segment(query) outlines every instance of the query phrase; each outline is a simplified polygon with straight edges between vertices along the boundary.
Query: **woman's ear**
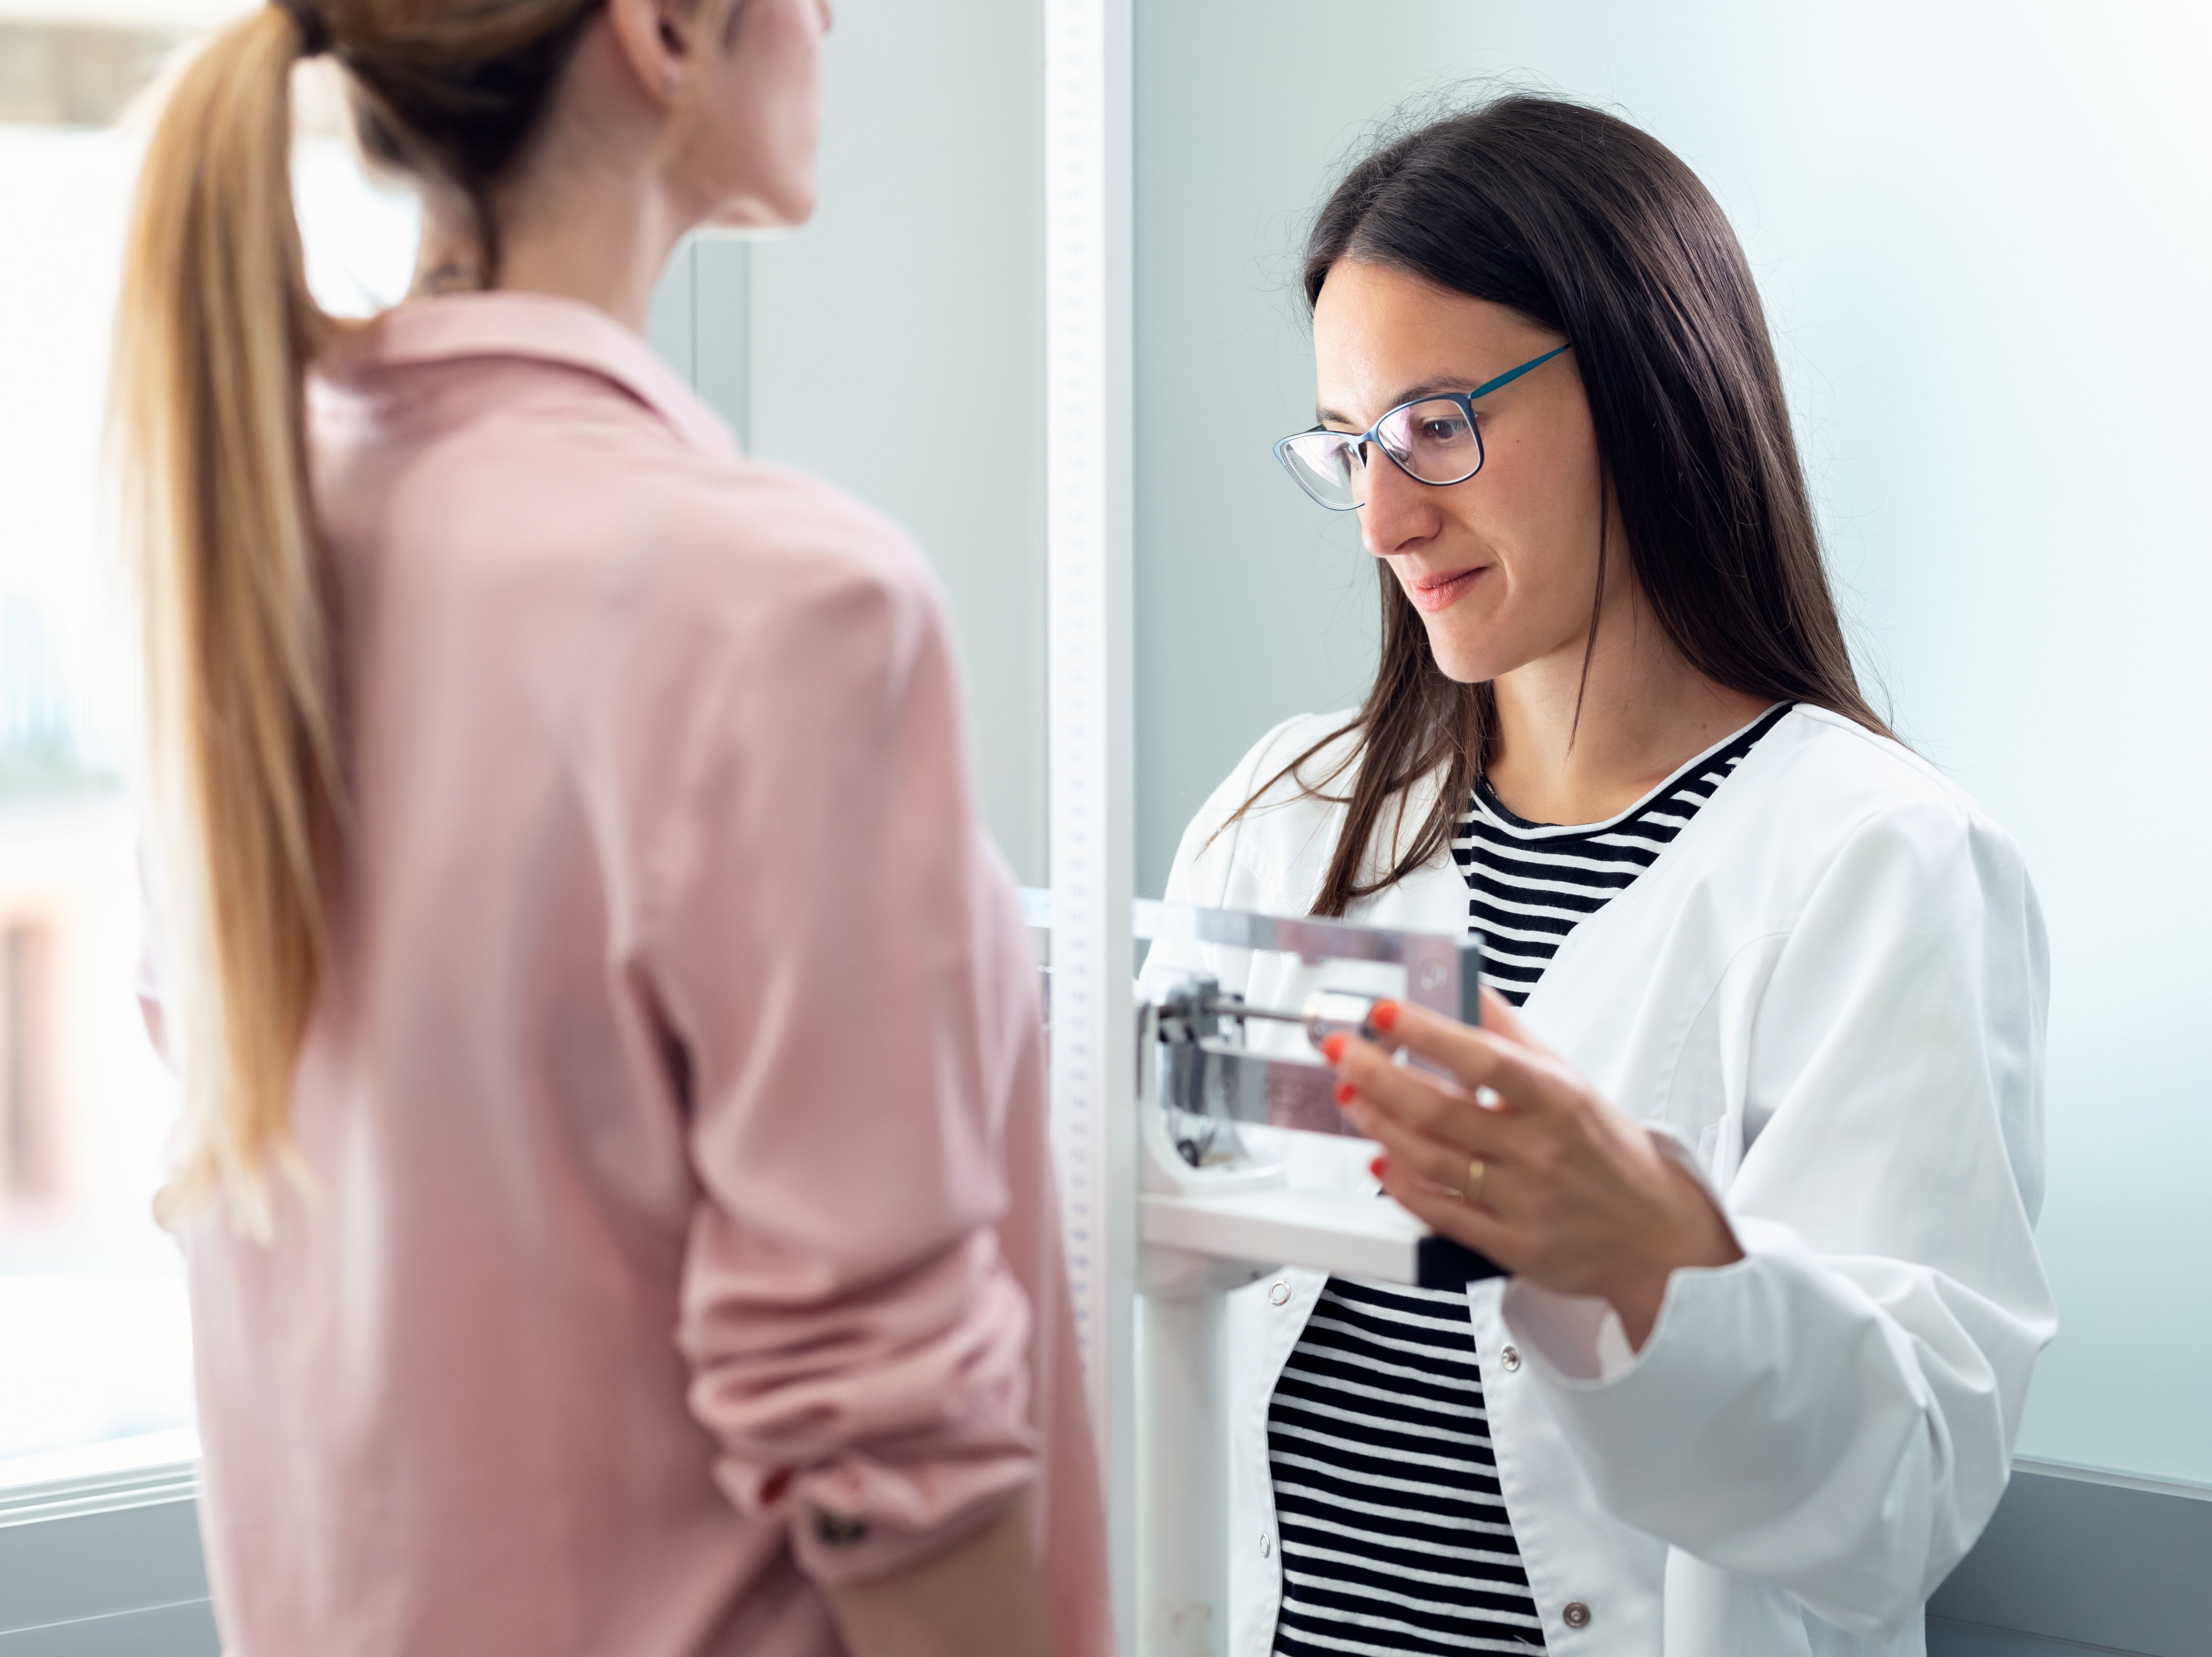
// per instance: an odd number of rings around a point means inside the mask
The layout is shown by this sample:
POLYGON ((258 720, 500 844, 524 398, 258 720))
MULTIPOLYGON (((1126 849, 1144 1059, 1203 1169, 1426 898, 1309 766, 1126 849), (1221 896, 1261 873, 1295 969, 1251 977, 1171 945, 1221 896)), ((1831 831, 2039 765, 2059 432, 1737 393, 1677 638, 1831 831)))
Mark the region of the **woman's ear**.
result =
POLYGON ((665 106, 672 103, 695 52, 698 6, 677 0, 607 0, 606 9, 619 52, 648 99, 665 106))

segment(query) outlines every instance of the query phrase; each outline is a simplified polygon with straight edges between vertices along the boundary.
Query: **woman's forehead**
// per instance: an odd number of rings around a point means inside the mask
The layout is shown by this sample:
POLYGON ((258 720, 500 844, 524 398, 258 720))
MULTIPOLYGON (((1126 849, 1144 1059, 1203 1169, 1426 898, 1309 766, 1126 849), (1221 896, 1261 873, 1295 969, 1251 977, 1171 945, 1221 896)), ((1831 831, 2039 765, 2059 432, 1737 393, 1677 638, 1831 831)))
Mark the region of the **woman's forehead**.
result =
POLYGON ((1318 415, 1325 422, 1366 424, 1400 403, 1442 391, 1466 391, 1547 348, 1547 332, 1509 307, 1451 291, 1411 273, 1364 261, 1346 260, 1332 270, 1315 304, 1314 320, 1318 415))

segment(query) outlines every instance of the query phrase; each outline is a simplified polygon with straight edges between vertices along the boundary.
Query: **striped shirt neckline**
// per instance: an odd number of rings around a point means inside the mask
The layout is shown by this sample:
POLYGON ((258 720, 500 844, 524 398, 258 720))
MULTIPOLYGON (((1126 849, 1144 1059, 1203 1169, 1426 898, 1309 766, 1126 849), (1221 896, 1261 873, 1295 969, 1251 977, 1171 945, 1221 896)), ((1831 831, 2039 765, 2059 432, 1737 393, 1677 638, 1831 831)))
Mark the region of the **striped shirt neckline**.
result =
POLYGON ((1756 744, 1796 704, 1781 703, 1697 757, 1625 810, 1601 822, 1579 825, 1540 824, 1521 818, 1504 805, 1485 780, 1477 783, 1454 841, 1453 856, 1469 889, 1468 927, 1484 938, 1486 979, 1514 1006, 1523 1005, 1570 932, 1628 887, 1681 832, 1756 744))

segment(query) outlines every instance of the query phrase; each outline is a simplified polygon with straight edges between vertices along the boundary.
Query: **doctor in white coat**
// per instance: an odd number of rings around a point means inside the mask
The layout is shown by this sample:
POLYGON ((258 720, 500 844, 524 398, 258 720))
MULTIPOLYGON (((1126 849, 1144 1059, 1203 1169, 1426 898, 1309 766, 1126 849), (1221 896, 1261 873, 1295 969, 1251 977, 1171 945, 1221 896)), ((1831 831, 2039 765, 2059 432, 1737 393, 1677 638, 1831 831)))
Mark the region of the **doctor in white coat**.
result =
MULTIPOLYGON (((1175 901, 1486 936, 1492 986, 1480 1032, 1385 1003, 1382 1043, 1333 1042, 1340 1100, 1368 1144, 1302 1137, 1296 1152, 1393 1198, 1510 1273, 1443 1296, 1285 1270, 1238 1296, 1232 1318, 1232 1651, 1237 1656, 1547 1650, 1642 1657, 1921 1654, 1925 1599, 1974 1542, 2002 1492, 2031 1370, 2056 1321, 2036 1251, 2046 948, 2034 894, 2013 843, 1964 793, 1893 739, 1858 690, 1827 586, 1766 329, 1741 249, 1711 197, 1674 155, 1613 117, 1544 99, 1511 98, 1434 124, 1362 161, 1323 208, 1308 248, 1321 418, 1278 453, 1320 505, 1357 511, 1380 577, 1384 636, 1376 685, 1357 713, 1291 719, 1261 740, 1190 825, 1168 887, 1175 901), (1456 1087, 1393 1063, 1395 1047, 1443 1062, 1456 1087)), ((1257 1003, 1297 1007, 1326 970, 1246 952, 1161 946, 1146 976, 1200 967, 1257 1003)))

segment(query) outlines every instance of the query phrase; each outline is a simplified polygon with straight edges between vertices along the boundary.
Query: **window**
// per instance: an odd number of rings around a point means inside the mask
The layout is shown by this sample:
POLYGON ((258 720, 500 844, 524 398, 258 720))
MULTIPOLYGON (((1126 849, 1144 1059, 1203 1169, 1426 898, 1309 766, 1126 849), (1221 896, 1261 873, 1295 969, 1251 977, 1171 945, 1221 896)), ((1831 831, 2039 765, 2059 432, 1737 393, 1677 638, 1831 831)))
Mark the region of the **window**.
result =
MULTIPOLYGON (((14 20, 0 0, 0 216, 9 249, 0 272, 0 1485, 58 1476, 76 1465, 127 1466, 135 1442, 153 1460, 191 1454, 190 1343, 179 1253, 149 1217, 177 1105, 174 1082, 148 1042, 136 1001, 139 945, 135 629, 106 511, 100 466, 107 343, 131 190, 147 130, 145 93, 166 64, 237 7, 210 0, 50 0, 41 11, 69 21, 14 20)), ((325 68, 300 70, 296 192, 316 292, 331 310, 362 315, 392 301, 405 288, 416 232, 410 198, 365 176, 341 134, 341 101, 325 68)))
POLYGON ((0 1190, 11 1205, 22 1205, 58 1197, 61 1186, 57 1151, 60 1133, 52 1073, 54 1029, 52 928, 40 920, 10 920, 0 933, 0 1190))

